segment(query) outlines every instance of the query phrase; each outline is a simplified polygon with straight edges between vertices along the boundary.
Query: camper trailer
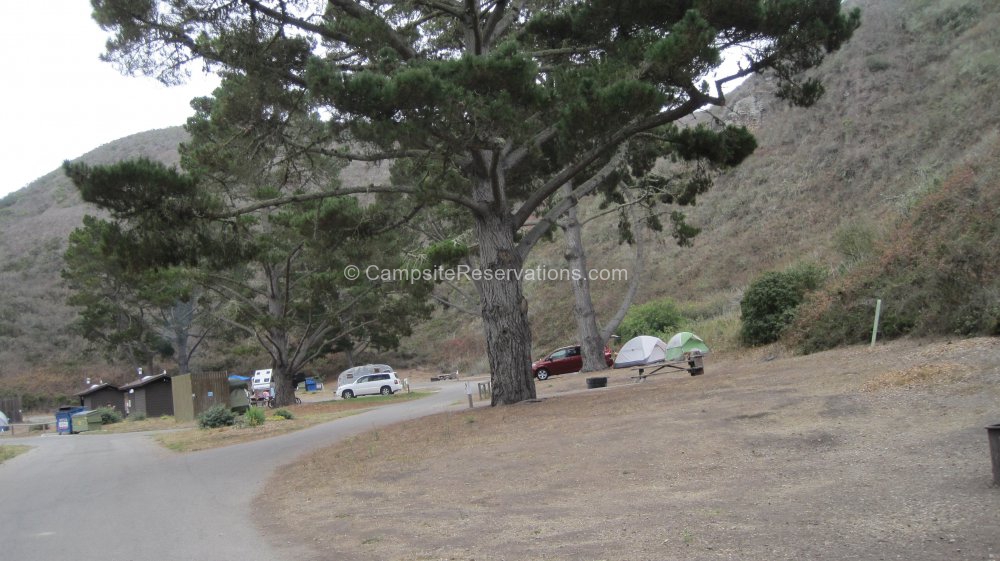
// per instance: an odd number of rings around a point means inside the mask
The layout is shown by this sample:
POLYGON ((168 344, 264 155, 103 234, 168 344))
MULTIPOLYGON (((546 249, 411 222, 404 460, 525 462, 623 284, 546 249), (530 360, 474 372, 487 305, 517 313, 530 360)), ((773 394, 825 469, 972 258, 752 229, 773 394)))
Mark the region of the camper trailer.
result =
POLYGON ((266 390, 270 391, 273 389, 272 374, 272 369, 264 369, 260 370, 256 370, 253 375, 251 385, 251 389, 255 391, 258 390, 266 390))

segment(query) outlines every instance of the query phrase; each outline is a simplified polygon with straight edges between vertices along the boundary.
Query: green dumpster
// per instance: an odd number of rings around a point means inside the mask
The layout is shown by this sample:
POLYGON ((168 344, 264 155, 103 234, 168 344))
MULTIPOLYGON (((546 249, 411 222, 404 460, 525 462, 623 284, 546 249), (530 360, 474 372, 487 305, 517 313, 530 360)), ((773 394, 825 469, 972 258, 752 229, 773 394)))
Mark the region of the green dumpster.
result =
POLYGON ((89 410, 77 413, 72 416, 72 433, 78 433, 88 431, 100 430, 102 427, 102 416, 99 411, 89 410))

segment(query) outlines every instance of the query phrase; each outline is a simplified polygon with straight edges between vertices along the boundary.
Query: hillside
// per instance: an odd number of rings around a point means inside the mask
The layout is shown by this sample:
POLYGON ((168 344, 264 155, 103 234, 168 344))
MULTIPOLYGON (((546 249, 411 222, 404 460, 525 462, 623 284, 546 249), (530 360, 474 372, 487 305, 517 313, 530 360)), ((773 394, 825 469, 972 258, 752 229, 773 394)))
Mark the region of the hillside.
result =
MULTIPOLYGON (((862 26, 840 51, 833 53, 816 71, 827 91, 814 108, 793 108, 771 95, 775 84, 755 75, 729 96, 727 107, 701 117, 747 126, 755 133, 760 147, 741 166, 721 176, 695 207, 684 209, 692 222, 703 229, 691 248, 678 248, 667 235, 651 238, 637 302, 663 297, 674 298, 694 318, 713 318, 697 325, 708 334, 729 338, 714 346, 733 350, 743 288, 762 271, 777 269, 802 261, 813 261, 836 272, 855 258, 838 249, 841 239, 856 231, 869 232, 877 239, 892 234, 920 199, 937 189, 956 167, 984 150, 983 145, 995 141, 1000 109, 993 85, 1000 66, 995 47, 1000 43, 1000 5, 989 0, 857 0, 844 3, 862 8, 862 26)), ((569 287, 558 283, 535 283, 528 286, 535 348, 540 353, 575 340, 569 287)), ((452 313, 423 329, 411 349, 437 348, 436 361, 480 369, 462 357, 482 356, 476 320, 452 313)), ((585 233, 592 267, 632 268, 631 250, 617 245, 614 217, 593 222, 585 233)), ((599 283, 593 286, 599 317, 608 318, 617 306, 626 283, 599 283)), ((537 247, 527 266, 562 267, 562 247, 559 240, 537 247)), ((984 175, 1000 166, 996 160, 979 161, 984 175)), ((988 189, 1000 189, 994 181, 988 189)))
MULTIPOLYGON (((62 256, 69 233, 79 225, 86 214, 96 214, 96 210, 82 202, 76 189, 59 168, 0 200, 0 291, 3 295, 0 305, 0 380, 15 375, 37 375, 43 372, 70 373, 77 385, 88 375, 100 376, 107 368, 83 357, 84 343, 66 328, 74 319, 74 312, 65 305, 66 292, 61 283, 62 256)), ((187 135, 181 127, 139 133, 104 145, 82 156, 80 160, 93 164, 107 163, 142 156, 173 164, 178 162, 177 146, 187 135)))
MULTIPOLYGON (((1000 42, 1000 6, 991 0, 857 0, 846 3, 862 7, 864 21, 852 40, 815 72, 826 85, 826 94, 813 109, 791 108, 769 94, 774 85, 763 77, 753 77, 730 96, 728 107, 703 117, 748 125, 756 134, 760 148, 742 166, 720 177, 695 208, 686 209, 692 222, 704 229, 691 248, 677 248, 668 235, 649 236, 639 301, 668 296, 680 301, 690 315, 730 325, 738 319, 738 303, 744 288, 758 273, 808 259, 836 270, 848 262, 837 242, 845 232, 868 231, 881 238, 896 230, 911 208, 943 182, 961 162, 968 161, 994 140, 1000 113, 993 87, 1000 65, 995 49, 1000 42)), ((88 211, 59 169, 0 201, 0 361, 0 389, 27 375, 64 374, 77 381, 85 373, 107 371, 101 361, 83 357, 84 345, 67 331, 73 313, 65 307, 58 275, 66 237, 88 211)), ((482 332, 477 319, 452 311, 440 312, 406 343, 395 359, 432 368, 482 370, 482 332)), ((569 288, 562 282, 540 282, 527 285, 536 351, 540 352, 575 339, 569 288)), ((142 155, 173 163, 184 130, 176 128, 144 133, 104 145, 81 158, 93 164, 142 155)), ((631 249, 619 246, 613 216, 592 221, 585 231, 591 267, 632 269, 631 249)), ((616 306, 625 282, 607 282, 594 285, 597 312, 605 319, 616 306)), ((562 245, 558 239, 539 245, 529 260, 528 267, 562 268, 562 245)), ((363 181, 370 169, 355 167, 352 180, 363 181)), ((994 160, 978 164, 993 171, 999 164, 994 160)), ((595 206, 589 202, 582 213, 593 215, 595 206)), ((733 348, 733 341, 717 341, 717 346, 733 348)), ((994 182, 981 188, 998 190, 994 182)))

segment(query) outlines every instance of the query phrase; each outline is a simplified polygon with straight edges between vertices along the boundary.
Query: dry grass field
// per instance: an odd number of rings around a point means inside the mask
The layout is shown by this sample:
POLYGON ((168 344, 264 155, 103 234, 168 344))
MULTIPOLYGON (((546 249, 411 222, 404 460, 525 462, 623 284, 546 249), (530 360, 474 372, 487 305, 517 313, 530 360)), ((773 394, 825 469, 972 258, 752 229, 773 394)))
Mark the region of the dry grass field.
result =
MULTIPOLYGON (((233 426, 205 429, 196 428, 193 423, 179 427, 185 429, 160 434, 155 437, 156 441, 167 448, 179 452, 187 452, 215 448, 272 437, 306 428, 358 413, 372 408, 424 397, 429 394, 423 392, 400 393, 390 396, 373 396, 350 400, 332 400, 307 402, 282 408, 292 414, 292 419, 274 416, 274 412, 282 410, 266 410, 266 419, 263 425, 253 427, 240 424, 233 426)), ((331 396, 319 394, 318 399, 331 396)))
POLYGON ((30 448, 29 446, 21 445, 0 445, 0 463, 13 458, 23 453, 27 452, 30 448))
POLYGON ((310 543, 316 559, 395 560, 662 560, 895 559, 924 560, 1000 558, 1000 488, 993 487, 985 426, 1000 421, 1000 338, 982 338, 949 342, 900 341, 873 348, 855 347, 800 357, 765 351, 741 359, 709 358, 703 377, 663 373, 636 384, 626 372, 611 372, 607 389, 585 390, 585 374, 559 376, 539 385, 540 401, 438 415, 358 437, 300 459, 292 469, 303 477, 273 481, 260 502, 259 523, 278 542, 310 543))

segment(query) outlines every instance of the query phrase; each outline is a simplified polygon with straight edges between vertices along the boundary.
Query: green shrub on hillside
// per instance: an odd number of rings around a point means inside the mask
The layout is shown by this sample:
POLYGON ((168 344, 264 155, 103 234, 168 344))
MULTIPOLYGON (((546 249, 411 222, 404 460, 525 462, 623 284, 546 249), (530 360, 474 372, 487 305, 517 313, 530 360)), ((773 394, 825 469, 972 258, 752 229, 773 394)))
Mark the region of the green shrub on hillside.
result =
POLYGON ((848 267, 858 263, 872 256, 875 251, 876 241, 878 235, 874 227, 864 222, 854 221, 841 226, 834 234, 834 246, 844 259, 848 267))
POLYGON ((806 353, 870 340, 876 299, 881 299, 880 339, 908 335, 1000 335, 1000 173, 1000 169, 979 167, 981 162, 1000 160, 1000 141, 995 140, 967 163, 958 163, 939 185, 923 194, 906 217, 893 227, 892 234, 870 258, 808 299, 796 318, 792 342, 806 353))
POLYGON ((786 327, 790 325, 795 317, 796 311, 808 291, 817 289, 826 277, 825 271, 816 265, 806 264, 780 272, 774 271, 765 273, 751 283, 741 302, 741 310, 742 322, 741 337, 745 344, 753 346, 761 345, 777 341, 786 327))
POLYGON ((674 302, 669 299, 661 299, 648 302, 644 304, 632 306, 618 328, 618 332, 622 342, 626 342, 634 337, 641 335, 651 335, 666 339, 672 336, 686 320, 674 302))

